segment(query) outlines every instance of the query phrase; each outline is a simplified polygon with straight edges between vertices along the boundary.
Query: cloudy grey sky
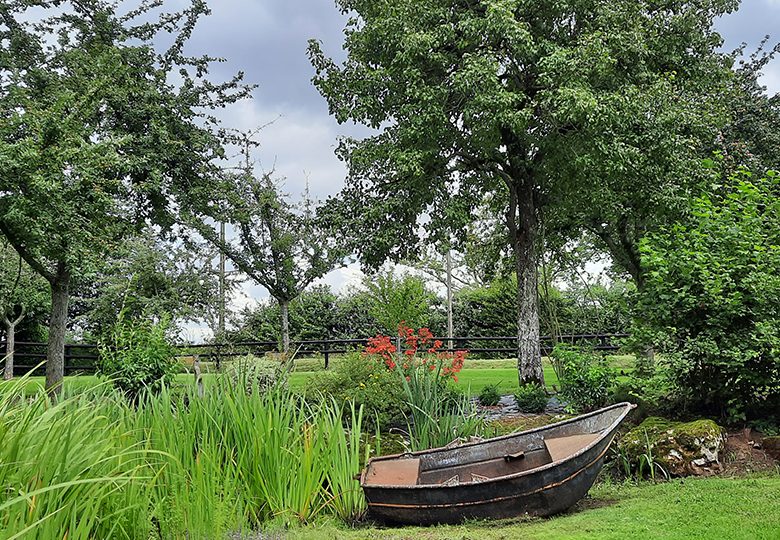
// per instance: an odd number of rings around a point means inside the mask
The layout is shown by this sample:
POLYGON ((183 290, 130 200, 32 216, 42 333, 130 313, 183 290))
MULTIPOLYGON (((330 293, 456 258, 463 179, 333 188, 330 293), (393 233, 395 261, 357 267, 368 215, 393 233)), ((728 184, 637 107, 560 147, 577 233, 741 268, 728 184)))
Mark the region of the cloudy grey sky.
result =
MULTIPOLYGON (((228 78, 238 70, 244 71, 248 82, 258 84, 254 100, 236 105, 222 114, 226 126, 247 130, 277 119, 261 133, 260 166, 267 170, 274 168, 278 174, 287 178, 286 191, 294 194, 301 193, 307 177, 313 195, 321 199, 338 192, 345 175, 345 168, 333 154, 339 136, 357 132, 353 126, 340 126, 329 116, 326 104, 310 82, 313 72, 306 54, 307 41, 312 38, 322 40, 326 52, 337 58, 344 57, 341 48, 346 17, 339 13, 333 0, 211 0, 212 15, 202 20, 192 38, 190 52, 226 57, 227 62, 214 66, 212 74, 216 80, 228 78)), ((720 20, 717 26, 725 40, 724 49, 731 50, 746 42, 752 51, 766 34, 774 34, 774 42, 780 40, 780 0, 743 0, 740 10, 720 20)), ((359 280, 359 271, 354 267, 335 271, 323 280, 338 289, 359 280)), ((770 92, 780 92, 780 62, 776 62, 766 70, 764 81, 770 92)), ((240 305, 268 296, 262 288, 246 286, 240 305)))

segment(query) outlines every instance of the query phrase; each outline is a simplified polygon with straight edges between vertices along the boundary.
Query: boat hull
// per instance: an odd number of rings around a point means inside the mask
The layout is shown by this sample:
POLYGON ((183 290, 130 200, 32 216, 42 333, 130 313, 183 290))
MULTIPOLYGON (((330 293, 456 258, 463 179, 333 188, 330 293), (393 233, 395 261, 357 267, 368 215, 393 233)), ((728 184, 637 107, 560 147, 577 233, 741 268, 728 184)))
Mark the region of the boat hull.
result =
POLYGON ((482 519, 500 519, 524 516, 549 516, 566 510, 578 502, 590 489, 603 465, 608 449, 614 438, 620 423, 630 409, 629 403, 628 408, 618 421, 601 435, 599 439, 580 452, 561 461, 516 474, 481 482, 465 483, 456 485, 374 486, 364 484, 363 488, 368 502, 370 515, 376 520, 396 524, 415 524, 422 525, 458 523, 465 520, 482 519))

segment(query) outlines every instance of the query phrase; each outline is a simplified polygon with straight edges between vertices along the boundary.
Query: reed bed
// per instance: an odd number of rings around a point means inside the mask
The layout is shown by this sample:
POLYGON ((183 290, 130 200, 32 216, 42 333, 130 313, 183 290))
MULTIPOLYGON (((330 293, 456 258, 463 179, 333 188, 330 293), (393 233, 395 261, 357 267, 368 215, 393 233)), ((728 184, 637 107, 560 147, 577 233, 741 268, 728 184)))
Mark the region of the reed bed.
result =
POLYGON ((343 414, 342 405, 328 398, 311 405, 280 386, 265 392, 249 392, 227 380, 219 381, 203 399, 190 389, 164 389, 159 395, 143 397, 134 408, 122 396, 105 388, 87 395, 67 397, 54 404, 42 393, 24 397, 25 377, 4 388, 0 402, 0 539, 32 538, 78 540, 96 538, 137 539, 212 539, 238 535, 291 522, 306 522, 325 514, 350 522, 360 518, 365 511, 363 494, 354 478, 369 450, 361 445, 362 410, 352 410, 350 415, 343 414), (351 419, 346 427, 341 420, 346 416, 351 419))

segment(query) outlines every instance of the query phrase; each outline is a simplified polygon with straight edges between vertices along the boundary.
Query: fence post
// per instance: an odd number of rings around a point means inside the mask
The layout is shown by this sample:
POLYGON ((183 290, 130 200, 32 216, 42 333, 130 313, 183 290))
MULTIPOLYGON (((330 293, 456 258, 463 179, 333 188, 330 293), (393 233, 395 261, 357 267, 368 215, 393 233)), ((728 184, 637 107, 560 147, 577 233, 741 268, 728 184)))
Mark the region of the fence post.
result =
POLYGON ((328 332, 327 339, 323 342, 324 344, 324 348, 323 352, 324 358, 324 366, 326 370, 329 368, 329 364, 330 346, 331 342, 330 338, 330 334, 328 332))

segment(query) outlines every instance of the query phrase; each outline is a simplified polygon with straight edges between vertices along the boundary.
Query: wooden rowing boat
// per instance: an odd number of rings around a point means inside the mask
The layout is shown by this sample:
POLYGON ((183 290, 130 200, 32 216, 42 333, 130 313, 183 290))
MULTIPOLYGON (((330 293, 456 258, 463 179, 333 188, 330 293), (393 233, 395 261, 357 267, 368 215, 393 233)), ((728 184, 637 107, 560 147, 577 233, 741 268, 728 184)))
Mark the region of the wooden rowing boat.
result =
POLYGON ((635 405, 621 403, 568 420, 540 428, 451 448, 441 448, 370 459, 361 475, 360 482, 367 499, 371 516, 381 521, 402 524, 456 523, 468 519, 498 519, 524 515, 547 516, 566 510, 584 496, 593 484, 619 426, 635 405))

